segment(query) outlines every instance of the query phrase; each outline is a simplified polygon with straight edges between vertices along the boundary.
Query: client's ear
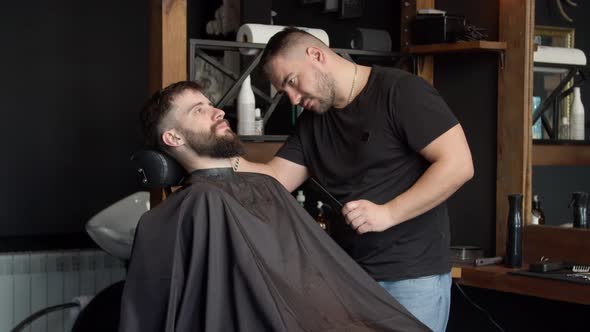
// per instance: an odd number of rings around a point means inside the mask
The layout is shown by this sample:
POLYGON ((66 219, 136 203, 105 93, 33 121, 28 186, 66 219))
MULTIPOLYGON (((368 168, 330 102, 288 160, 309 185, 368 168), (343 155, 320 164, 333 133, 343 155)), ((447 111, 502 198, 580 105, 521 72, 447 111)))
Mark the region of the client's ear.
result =
POLYGON ((175 130, 174 129, 170 129, 165 131, 162 135, 162 139, 165 144, 172 147, 176 147, 180 146, 184 144, 184 140, 182 136, 175 130))

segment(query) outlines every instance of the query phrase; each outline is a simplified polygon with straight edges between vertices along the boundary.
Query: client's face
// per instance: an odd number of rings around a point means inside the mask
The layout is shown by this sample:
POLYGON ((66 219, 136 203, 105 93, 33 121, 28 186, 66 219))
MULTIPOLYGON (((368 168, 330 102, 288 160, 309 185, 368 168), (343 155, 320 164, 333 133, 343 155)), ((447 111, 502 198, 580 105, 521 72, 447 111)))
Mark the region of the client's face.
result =
POLYGON ((238 137, 231 129, 228 122, 224 118, 225 113, 221 109, 215 108, 211 102, 201 93, 196 91, 186 91, 175 99, 175 103, 177 107, 176 118, 178 125, 177 130, 184 136, 187 146, 200 156, 206 156, 214 158, 226 158, 238 156, 244 154, 244 148, 242 143, 238 137))

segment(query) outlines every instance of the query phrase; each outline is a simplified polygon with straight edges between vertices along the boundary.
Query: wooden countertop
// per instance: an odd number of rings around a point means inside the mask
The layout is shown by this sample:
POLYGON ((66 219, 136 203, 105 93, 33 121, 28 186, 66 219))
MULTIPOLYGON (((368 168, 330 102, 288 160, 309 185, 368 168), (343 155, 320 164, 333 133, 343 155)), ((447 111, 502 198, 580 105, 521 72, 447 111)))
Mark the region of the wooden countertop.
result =
MULTIPOLYGON (((493 290, 554 300, 589 305, 590 303, 590 285, 579 284, 563 281, 508 274, 508 272, 519 270, 505 267, 501 265, 494 265, 477 267, 469 265, 455 265, 452 270, 460 269, 460 277, 452 279, 458 284, 468 286, 493 290)), ((528 269, 525 265, 522 269, 528 269)))

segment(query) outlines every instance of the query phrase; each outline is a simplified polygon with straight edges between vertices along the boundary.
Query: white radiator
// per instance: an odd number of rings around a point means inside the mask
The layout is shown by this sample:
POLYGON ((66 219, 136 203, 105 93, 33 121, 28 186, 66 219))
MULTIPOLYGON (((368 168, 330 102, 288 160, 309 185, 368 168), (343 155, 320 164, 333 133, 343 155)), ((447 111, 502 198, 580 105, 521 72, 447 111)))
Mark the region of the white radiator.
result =
MULTIPOLYGON (((72 250, 68 251, 29 252, 0 253, 0 332, 8 332, 23 320, 36 311, 55 305, 71 302, 73 298, 83 295, 94 295, 110 285, 125 278, 125 269, 122 261, 99 250, 72 250)), ((25 332, 70 332, 78 310, 65 309, 53 312, 39 318, 26 328, 25 332)))

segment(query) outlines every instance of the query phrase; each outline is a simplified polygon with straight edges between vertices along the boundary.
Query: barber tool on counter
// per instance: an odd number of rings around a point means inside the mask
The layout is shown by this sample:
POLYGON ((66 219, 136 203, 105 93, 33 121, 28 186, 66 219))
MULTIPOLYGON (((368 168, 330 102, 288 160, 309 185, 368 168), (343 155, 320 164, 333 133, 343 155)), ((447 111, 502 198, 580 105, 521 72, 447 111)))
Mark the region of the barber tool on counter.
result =
POLYGON ((571 270, 571 272, 582 273, 586 273, 590 272, 590 266, 560 261, 551 261, 547 259, 542 259, 538 262, 529 264, 529 271, 534 272, 551 272, 561 270, 571 270))
POLYGON ((531 263, 528 270, 517 270, 508 272, 511 274, 522 275, 532 277, 564 281, 588 285, 590 285, 590 265, 585 265, 562 261, 553 261, 543 256, 539 260, 538 262, 531 263))
POLYGON ((475 265, 477 266, 481 266, 497 264, 502 262, 503 261, 503 257, 497 256, 495 257, 487 257, 477 258, 475 261, 475 265))
POLYGON ((502 262, 503 258, 501 257, 484 257, 484 251, 481 247, 473 246, 450 246, 451 254, 451 259, 453 263, 460 264, 468 264, 478 266, 490 265, 495 264, 502 262))
POLYGON ((451 259, 453 263, 466 264, 474 264, 476 259, 484 256, 484 250, 480 247, 476 246, 462 245, 450 246, 451 255, 451 259))

